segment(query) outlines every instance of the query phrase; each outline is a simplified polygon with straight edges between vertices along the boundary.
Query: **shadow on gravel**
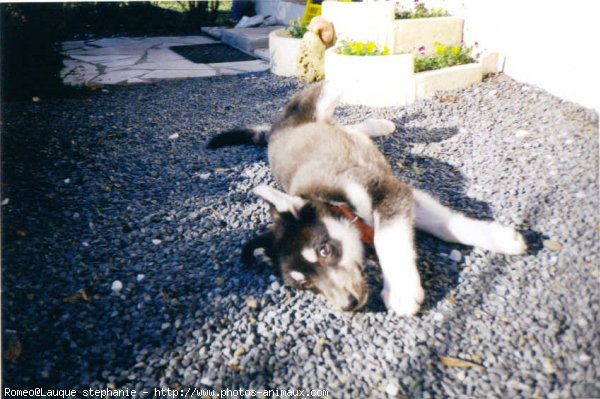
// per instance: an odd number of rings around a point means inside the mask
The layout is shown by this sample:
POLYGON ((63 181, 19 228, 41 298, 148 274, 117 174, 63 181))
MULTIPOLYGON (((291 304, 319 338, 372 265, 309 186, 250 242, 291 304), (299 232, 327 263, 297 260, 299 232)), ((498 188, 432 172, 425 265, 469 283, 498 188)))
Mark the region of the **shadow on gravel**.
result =
MULTIPOLYGON (((205 346, 213 332, 227 331, 227 326, 243 317, 257 317, 263 300, 280 301, 282 296, 267 294, 273 269, 243 267, 239 259, 242 244, 266 227, 254 218, 259 200, 249 193, 253 185, 272 182, 272 176, 256 164, 267 161, 265 149, 232 148, 206 152, 202 149, 209 127, 197 136, 184 129, 178 141, 169 141, 168 135, 198 121, 195 107, 183 108, 180 124, 173 127, 174 115, 161 113, 161 102, 138 106, 146 98, 153 98, 155 87, 117 90, 82 102, 47 105, 13 105, 3 129, 3 198, 10 198, 10 204, 2 206, 2 228, 3 332, 19 338, 17 359, 3 363, 3 377, 9 387, 65 387, 101 381, 123 386, 141 376, 156 380, 175 380, 177 376, 167 374, 184 362, 198 362, 198 351, 191 348, 205 346), (243 302, 249 295, 258 301, 258 311, 243 302), (112 287, 116 280, 123 284, 119 290, 112 287)), ((395 135, 375 140, 401 179, 429 192, 454 209, 480 219, 492 219, 490 206, 465 196, 466 180, 457 168, 436 159, 411 154, 412 137, 427 138, 427 143, 449 139, 457 129, 412 130, 402 128, 409 118, 402 119, 395 135)), ((423 313, 434 306, 458 284, 461 263, 450 260, 448 254, 456 248, 465 256, 471 249, 418 233, 416 242, 426 298, 423 313)), ((371 258, 367 270, 371 296, 364 313, 386 311, 379 297, 382 285, 380 269, 371 258)), ((210 108, 211 115, 220 117, 213 126, 230 119, 229 108, 210 108)), ((533 231, 525 233, 529 241, 539 242, 541 236, 533 231)), ((163 85, 162 90, 178 89, 179 84, 163 85)), ((293 87, 276 94, 283 99, 293 87)), ((257 373, 268 375, 274 371, 267 368, 257 373)), ((284 310, 285 303, 274 302, 284 310)))
MULTIPOLYGON (((459 131, 455 127, 434 129, 404 128, 405 123, 418 117, 418 114, 395 121, 398 131, 389 137, 375 139, 376 143, 389 161, 395 173, 402 180, 431 194, 445 205, 470 217, 482 220, 492 220, 493 216, 490 206, 486 203, 466 196, 466 181, 461 172, 454 166, 431 157, 416 155, 411 153, 412 145, 419 143, 433 143, 449 139, 459 131)), ((458 244, 447 243, 426 233, 416 232, 416 245, 418 256, 418 266, 426 296, 421 312, 426 312, 447 295, 458 283, 462 264, 449 259, 450 252, 455 249, 461 252, 462 258, 469 254, 472 248, 458 244)), ((375 308, 380 311, 385 311, 382 305, 375 308)))

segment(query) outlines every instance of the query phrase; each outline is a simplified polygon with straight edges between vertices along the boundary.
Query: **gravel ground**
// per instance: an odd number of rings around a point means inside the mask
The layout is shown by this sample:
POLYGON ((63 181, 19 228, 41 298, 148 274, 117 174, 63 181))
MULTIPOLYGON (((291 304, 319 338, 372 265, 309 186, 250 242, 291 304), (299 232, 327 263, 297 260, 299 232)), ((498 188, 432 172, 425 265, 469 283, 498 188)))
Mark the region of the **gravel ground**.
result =
POLYGON ((373 294, 364 312, 344 315, 313 294, 293 291, 275 278, 269 268, 247 269, 238 261, 242 244, 269 223, 268 209, 249 192, 251 186, 272 182, 264 149, 248 147, 228 148, 212 152, 203 149, 208 138, 220 130, 241 125, 269 122, 299 85, 295 81, 264 73, 112 88, 82 98, 3 104, 2 214, 3 222, 2 281, 3 383, 5 388, 129 388, 152 393, 154 388, 304 389, 327 390, 333 398, 435 397, 562 398, 600 397, 599 282, 598 114, 501 75, 465 90, 448 93, 404 107, 380 109, 341 106, 336 116, 348 124, 369 116, 394 119, 398 128, 391 137, 376 139, 398 175, 470 215, 519 226, 532 247, 527 256, 502 256, 418 235, 419 266, 426 291, 425 307, 418 316, 402 319, 386 312, 377 295, 382 283, 376 262, 370 259, 368 275, 373 294))

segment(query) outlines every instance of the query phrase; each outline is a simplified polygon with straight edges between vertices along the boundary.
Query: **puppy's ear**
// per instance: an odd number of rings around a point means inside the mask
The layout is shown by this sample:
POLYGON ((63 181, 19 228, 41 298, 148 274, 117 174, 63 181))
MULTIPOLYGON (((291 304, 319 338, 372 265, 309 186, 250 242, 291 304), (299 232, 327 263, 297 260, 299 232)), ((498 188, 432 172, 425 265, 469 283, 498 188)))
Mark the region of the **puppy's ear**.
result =
POLYGON ((279 213, 290 212, 297 220, 301 208, 306 204, 305 200, 299 197, 290 195, 275 189, 266 185, 261 185, 254 188, 253 192, 267 202, 279 213))

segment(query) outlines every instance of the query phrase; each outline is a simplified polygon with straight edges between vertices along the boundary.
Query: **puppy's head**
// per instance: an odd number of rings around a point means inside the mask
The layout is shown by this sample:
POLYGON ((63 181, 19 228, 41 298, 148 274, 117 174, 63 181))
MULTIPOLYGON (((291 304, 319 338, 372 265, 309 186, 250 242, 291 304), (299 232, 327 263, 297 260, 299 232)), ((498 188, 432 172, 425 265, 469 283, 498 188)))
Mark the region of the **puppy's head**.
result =
POLYGON ((368 290, 362 270, 363 256, 363 248, 358 229, 351 222, 333 213, 326 204, 318 201, 312 201, 289 195, 267 186, 259 186, 253 190, 259 196, 270 204, 274 221, 272 229, 272 251, 285 282, 297 288, 308 289, 322 294, 340 309, 349 311, 358 309, 365 304, 368 296, 368 290))

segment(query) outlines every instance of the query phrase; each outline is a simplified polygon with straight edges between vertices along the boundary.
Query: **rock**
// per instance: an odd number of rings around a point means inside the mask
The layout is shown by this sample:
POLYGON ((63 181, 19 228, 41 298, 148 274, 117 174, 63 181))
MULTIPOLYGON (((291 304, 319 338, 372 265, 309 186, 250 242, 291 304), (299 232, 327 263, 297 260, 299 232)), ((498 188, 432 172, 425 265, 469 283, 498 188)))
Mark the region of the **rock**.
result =
POLYGON ((449 259, 455 262, 459 262, 462 260, 462 256, 461 252, 455 249, 454 249, 450 252, 449 257, 449 259))
POLYGON ((591 364, 592 358, 591 356, 585 353, 581 353, 578 358, 579 363, 584 366, 589 366, 587 365, 591 364))
POLYGON ((255 297, 251 296, 247 296, 245 299, 245 301, 246 307, 250 309, 250 310, 254 310, 258 308, 259 304, 257 299, 255 297))
POLYGON ((554 362, 551 358, 545 357, 543 357, 542 360, 543 369, 544 373, 549 374, 557 373, 556 372, 556 368, 554 362))
POLYGON ((158 239, 152 239, 152 242, 153 244, 158 246, 159 245, 162 243, 162 240, 158 239))
POLYGON ((396 384, 392 383, 390 383, 386 385, 385 390, 386 394, 390 396, 390 397, 394 397, 398 396, 399 392, 399 388, 396 384))
POLYGON ((523 138, 529 135, 530 133, 529 131, 520 129, 516 131, 515 130, 514 136, 517 138, 523 138))
POLYGON ((300 45, 297 58, 297 76, 300 81, 304 83, 311 83, 324 79, 324 63, 325 45, 316 33, 308 31, 305 34, 300 45))
POLYGON ((179 138, 179 134, 177 133, 175 133, 168 136, 169 141, 170 140, 175 140, 179 138))
POLYGON ((122 290, 123 286, 122 282, 119 280, 114 280, 111 286, 111 290, 114 292, 119 292, 122 290))

